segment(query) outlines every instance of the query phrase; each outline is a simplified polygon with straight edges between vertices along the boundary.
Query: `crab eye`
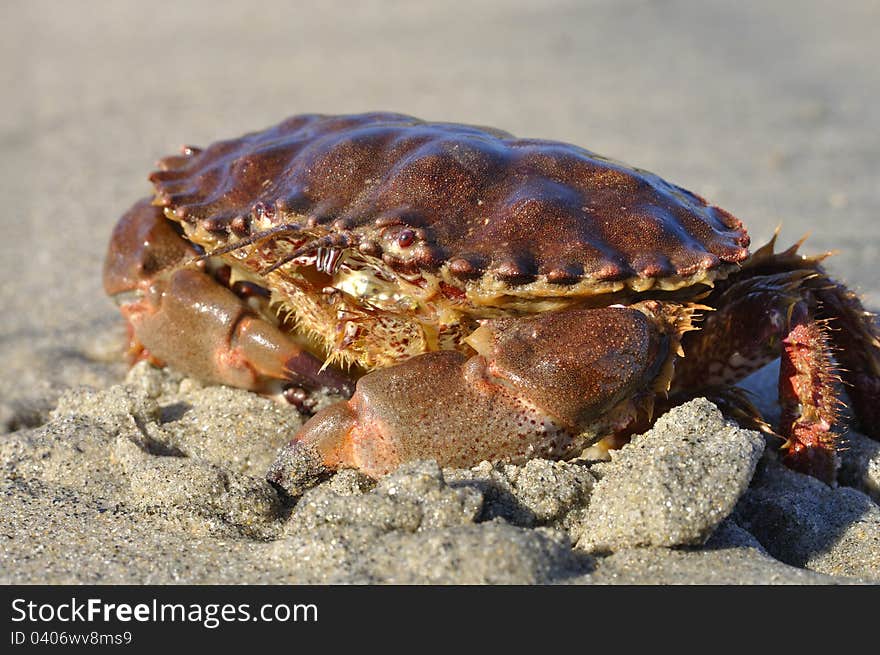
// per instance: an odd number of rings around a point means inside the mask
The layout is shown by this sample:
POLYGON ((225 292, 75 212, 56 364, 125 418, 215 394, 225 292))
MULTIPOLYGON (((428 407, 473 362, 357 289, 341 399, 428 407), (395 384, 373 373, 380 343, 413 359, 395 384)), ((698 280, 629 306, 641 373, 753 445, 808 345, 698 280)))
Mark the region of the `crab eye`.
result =
POLYGON ((406 248, 412 245, 415 240, 415 233, 409 229, 405 229, 400 232, 397 236, 397 242, 398 246, 402 248, 406 248))

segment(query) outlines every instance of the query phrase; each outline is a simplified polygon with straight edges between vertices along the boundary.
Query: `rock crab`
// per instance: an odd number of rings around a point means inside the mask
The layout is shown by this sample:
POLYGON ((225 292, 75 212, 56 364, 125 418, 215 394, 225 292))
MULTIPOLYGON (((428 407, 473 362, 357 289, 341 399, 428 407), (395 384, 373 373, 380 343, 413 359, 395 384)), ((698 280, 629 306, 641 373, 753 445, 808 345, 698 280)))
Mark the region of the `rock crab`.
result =
POLYGON ((790 466, 832 483, 837 464, 838 381, 847 383, 855 416, 870 433, 880 425, 880 344, 877 327, 854 293, 827 277, 819 256, 801 256, 798 245, 777 253, 772 242, 750 254, 748 234, 739 219, 646 171, 558 142, 515 138, 499 130, 421 120, 398 114, 374 113, 348 116, 298 115, 268 129, 164 158, 150 177, 156 192, 124 214, 112 234, 103 281, 129 323, 130 356, 168 364, 199 378, 277 395, 308 410, 312 390, 323 389, 351 397, 318 411, 294 439, 295 448, 326 467, 353 466, 377 476, 407 459, 430 457, 449 465, 469 466, 483 459, 565 458, 600 440, 619 440, 651 423, 656 404, 668 406, 697 394, 708 395, 742 420, 759 420, 749 402, 730 385, 779 356, 782 456, 790 466))

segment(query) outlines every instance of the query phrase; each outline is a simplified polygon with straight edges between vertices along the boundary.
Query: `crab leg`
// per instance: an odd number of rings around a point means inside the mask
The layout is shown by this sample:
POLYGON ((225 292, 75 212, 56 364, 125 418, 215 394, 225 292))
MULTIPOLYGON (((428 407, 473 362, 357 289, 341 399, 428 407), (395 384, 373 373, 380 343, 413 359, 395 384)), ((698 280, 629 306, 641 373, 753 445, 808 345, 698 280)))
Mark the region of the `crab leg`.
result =
POLYGON ((830 483, 834 478, 837 465, 837 436, 834 431, 838 406, 835 384, 838 380, 830 353, 827 328, 823 321, 814 319, 809 284, 817 277, 815 270, 796 269, 781 273, 757 274, 749 272, 706 301, 719 309, 708 314, 700 330, 688 336, 684 343, 686 356, 678 365, 674 385, 675 391, 697 391, 728 387, 776 358, 780 358, 779 396, 782 412, 777 432, 785 441, 783 459, 789 466, 830 483))
POLYGON ((847 393, 851 401, 853 410, 863 433, 880 440, 880 333, 875 316, 865 310, 856 294, 824 276, 815 286, 814 295, 818 301, 817 314, 827 320, 829 338, 834 350, 834 357, 841 364, 840 375, 847 385, 847 393))
POLYGON ((422 354, 393 367, 375 371, 361 378, 351 401, 338 403, 315 415, 294 439, 291 445, 330 468, 355 467, 371 475, 379 475, 410 459, 433 458, 442 465, 465 466, 484 459, 518 461, 537 456, 556 458, 574 455, 585 446, 632 423, 643 412, 649 412, 655 395, 667 390, 682 333, 691 328, 692 306, 646 302, 634 306, 568 310, 525 318, 488 320, 467 339, 478 354, 469 358, 455 350, 422 354))
POLYGON ((781 412, 779 431, 787 440, 783 448, 783 461, 791 468, 813 476, 830 484, 835 480, 838 463, 837 448, 837 434, 833 431, 840 403, 834 383, 839 380, 830 353, 827 331, 822 322, 806 320, 792 326, 783 343, 780 367, 779 389, 781 412))
POLYGON ((815 274, 811 271, 795 270, 782 273, 746 277, 737 281, 705 301, 717 310, 705 313, 699 329, 684 338, 685 358, 677 364, 673 390, 691 390, 713 387, 724 388, 736 383, 780 356, 783 339, 788 335, 793 322, 802 322, 810 312, 805 297, 804 282, 815 274))
POLYGON ((791 467, 830 483, 834 480, 838 461, 838 437, 835 430, 840 404, 837 385, 842 380, 848 383, 855 413, 869 433, 875 430, 880 413, 880 343, 873 317, 865 311, 855 294, 829 278, 820 264, 823 257, 803 257, 797 253, 798 244, 781 253, 772 253, 772 242, 754 254, 749 266, 705 300, 719 310, 708 315, 700 331, 685 338, 686 358, 679 364, 674 385, 678 391, 733 384, 778 356, 781 360, 779 394, 782 411, 777 432, 786 440, 782 459, 791 467))
POLYGON ((832 253, 804 257, 799 252, 803 239, 786 250, 778 253, 773 252, 775 238, 754 254, 743 273, 747 275, 775 273, 785 271, 808 271, 811 275, 805 279, 803 297, 812 315, 823 322, 821 329, 834 358, 840 365, 839 374, 845 383, 856 419, 860 422, 862 431, 876 439, 880 437, 880 328, 874 315, 865 310, 857 294, 829 277, 821 263, 832 253))
POLYGON ((105 268, 104 281, 107 292, 116 299, 132 333, 131 351, 134 356, 169 363, 182 372, 213 382, 227 384, 266 393, 281 392, 285 383, 349 395, 351 384, 347 378, 331 369, 323 370, 321 361, 270 322, 256 314, 249 304, 195 264, 197 252, 177 234, 160 209, 142 200, 121 218, 114 231, 105 268))

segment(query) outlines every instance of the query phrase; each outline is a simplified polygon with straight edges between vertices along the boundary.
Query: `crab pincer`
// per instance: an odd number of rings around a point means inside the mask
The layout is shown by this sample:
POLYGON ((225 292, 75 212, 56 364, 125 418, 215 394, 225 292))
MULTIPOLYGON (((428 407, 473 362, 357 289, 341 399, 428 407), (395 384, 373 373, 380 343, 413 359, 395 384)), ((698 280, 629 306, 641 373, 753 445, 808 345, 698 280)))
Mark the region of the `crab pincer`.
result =
POLYGON ((317 454, 327 468, 354 467, 375 476, 388 472, 402 462, 430 455, 443 465, 466 466, 485 459, 521 462, 533 457, 558 459, 576 455, 581 449, 605 435, 620 431, 650 412, 654 397, 668 388, 682 335, 693 327, 694 307, 647 301, 633 306, 567 310, 524 318, 505 318, 487 321, 467 339, 477 353, 471 357, 455 351, 431 352, 360 378, 353 398, 331 406, 314 416, 294 439, 293 445, 317 454))
POLYGON ((352 390, 350 381, 335 370, 321 370, 322 362, 277 327, 257 314, 247 301, 225 286, 199 262, 198 252, 179 237, 160 209, 145 200, 134 206, 118 223, 111 239, 110 252, 105 263, 104 280, 106 292, 116 299, 128 323, 130 340, 129 351, 132 360, 147 359, 156 363, 173 362, 176 369, 205 381, 236 386, 268 394, 283 394, 288 384, 346 394, 352 390))

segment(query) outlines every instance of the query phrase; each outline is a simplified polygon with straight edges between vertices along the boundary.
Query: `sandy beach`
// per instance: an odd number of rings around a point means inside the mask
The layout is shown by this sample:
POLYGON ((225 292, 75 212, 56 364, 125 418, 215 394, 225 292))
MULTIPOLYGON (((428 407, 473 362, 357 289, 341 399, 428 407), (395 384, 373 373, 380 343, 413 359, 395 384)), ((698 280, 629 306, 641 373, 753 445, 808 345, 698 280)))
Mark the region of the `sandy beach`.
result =
MULTIPOLYGON (((857 290, 870 310, 880 311, 880 235, 875 218, 880 201, 880 80, 876 68, 880 6, 868 0, 833 6, 820 2, 492 2, 252 4, 98 2, 81 3, 8 2, 0 32, 0 81, 8 92, 0 118, 0 198, 5 209, 0 247, 0 486, 0 583, 529 583, 597 584, 758 583, 823 584, 880 581, 880 443, 850 431, 835 489, 782 467, 763 436, 725 422, 715 407, 701 398, 672 411, 608 462, 482 464, 470 469, 442 469, 432 462, 409 464, 377 482, 347 470, 291 499, 266 482, 266 471, 303 420, 295 411, 245 391, 204 385, 172 371, 123 363, 124 322, 101 286, 101 270, 110 232, 121 213, 152 189, 145 178, 158 158, 177 152, 181 144, 203 145, 273 124, 294 113, 390 110, 429 119, 495 126, 518 135, 568 141, 657 173, 727 209, 747 223, 754 245, 763 244, 781 224, 781 244, 808 234, 806 252, 838 251, 826 264, 832 275, 857 290)), ((776 411, 773 365, 748 381, 768 417, 776 411)))

